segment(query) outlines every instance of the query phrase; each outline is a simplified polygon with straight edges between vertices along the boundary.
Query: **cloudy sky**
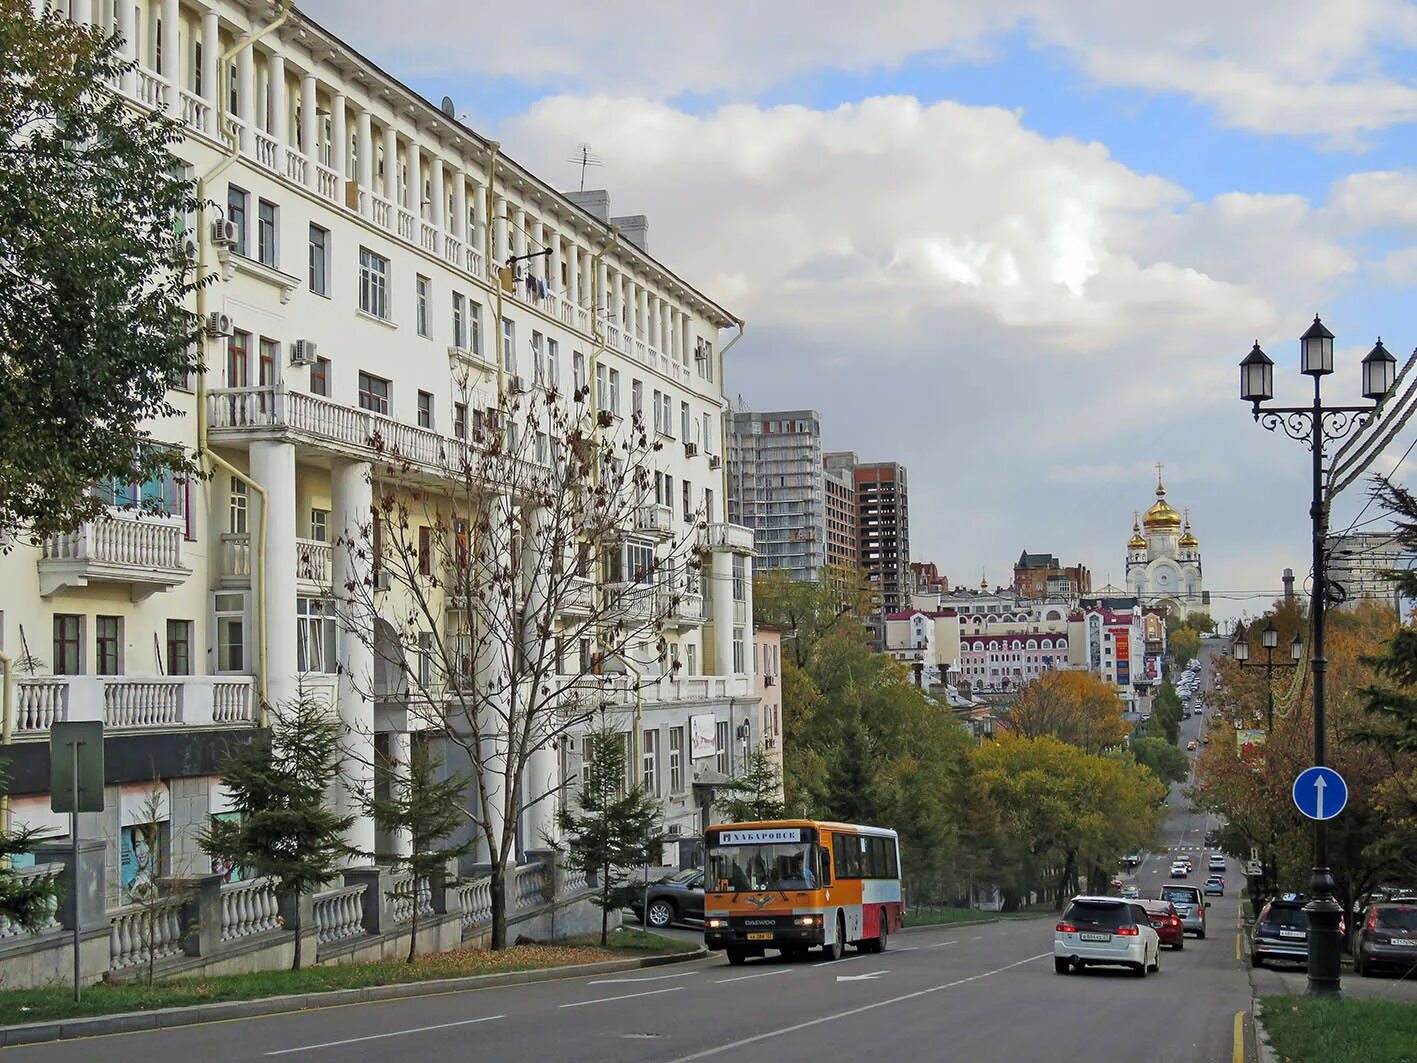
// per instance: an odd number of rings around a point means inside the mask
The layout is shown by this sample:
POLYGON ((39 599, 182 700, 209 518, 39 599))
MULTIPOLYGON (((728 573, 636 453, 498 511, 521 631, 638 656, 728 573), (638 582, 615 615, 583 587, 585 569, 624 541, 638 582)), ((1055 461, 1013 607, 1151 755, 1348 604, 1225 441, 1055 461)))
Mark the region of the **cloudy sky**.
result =
MULTIPOLYGON (((1180 6, 1101 0, 824 0, 475 4, 412 0, 305 0, 306 11, 432 100, 449 93, 470 123, 555 184, 573 188, 579 176, 568 159, 584 141, 604 163, 590 178, 610 190, 615 213, 648 213, 653 252, 750 323, 730 358, 728 391, 750 409, 815 407, 825 416, 827 446, 909 466, 912 557, 936 562, 954 582, 1004 581, 1019 550, 1052 551, 1120 584, 1133 511, 1151 503, 1155 462, 1164 462, 1172 504, 1191 511, 1220 615, 1261 609, 1287 565, 1307 574, 1307 451, 1254 425, 1236 397, 1236 364, 1257 338, 1275 360, 1280 398, 1300 400, 1296 339, 1317 311, 1339 336, 1340 365, 1328 388, 1335 402, 1358 399, 1357 361, 1379 335, 1401 359, 1417 345, 1417 6, 1403 0, 1195 0, 1180 6)), ((1337 505, 1336 527, 1373 518, 1356 486, 1337 505)), ((1390 474, 1414 437, 1409 431, 1374 467, 1390 474)))

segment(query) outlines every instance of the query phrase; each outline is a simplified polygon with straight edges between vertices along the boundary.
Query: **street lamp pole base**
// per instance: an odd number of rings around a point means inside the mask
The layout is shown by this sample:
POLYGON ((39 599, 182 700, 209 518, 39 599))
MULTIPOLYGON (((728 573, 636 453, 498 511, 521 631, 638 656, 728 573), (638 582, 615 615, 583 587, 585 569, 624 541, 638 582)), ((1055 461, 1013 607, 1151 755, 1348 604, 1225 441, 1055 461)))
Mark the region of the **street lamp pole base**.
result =
POLYGON ((1341 997, 1341 930, 1342 909, 1334 896, 1334 880, 1330 869, 1326 865, 1313 868, 1310 891, 1312 899, 1305 907, 1308 917, 1308 995, 1331 998, 1341 997))

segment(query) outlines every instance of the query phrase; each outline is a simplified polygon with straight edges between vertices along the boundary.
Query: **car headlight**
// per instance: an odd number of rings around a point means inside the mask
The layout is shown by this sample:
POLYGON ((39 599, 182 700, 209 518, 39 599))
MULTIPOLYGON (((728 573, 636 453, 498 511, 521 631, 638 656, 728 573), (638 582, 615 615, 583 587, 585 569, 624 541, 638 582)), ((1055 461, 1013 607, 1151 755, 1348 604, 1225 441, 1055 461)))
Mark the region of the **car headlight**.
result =
POLYGON ((728 923, 726 919, 716 918, 708 918, 705 923, 706 928, 711 929, 722 929, 727 927, 728 923))

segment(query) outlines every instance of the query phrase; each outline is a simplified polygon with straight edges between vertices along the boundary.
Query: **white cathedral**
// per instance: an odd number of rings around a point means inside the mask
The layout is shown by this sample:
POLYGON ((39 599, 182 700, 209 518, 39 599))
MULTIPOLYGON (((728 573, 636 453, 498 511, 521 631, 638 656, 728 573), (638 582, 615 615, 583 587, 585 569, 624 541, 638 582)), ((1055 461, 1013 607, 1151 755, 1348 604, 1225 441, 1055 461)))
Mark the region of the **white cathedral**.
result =
POLYGON ((1134 525, 1126 556, 1126 584, 1129 593, 1136 596, 1142 604, 1175 607, 1182 615, 1209 608, 1208 595, 1203 591, 1201 559, 1198 540, 1192 532, 1188 516, 1184 518, 1165 499, 1166 491, 1158 469, 1156 501, 1134 525))

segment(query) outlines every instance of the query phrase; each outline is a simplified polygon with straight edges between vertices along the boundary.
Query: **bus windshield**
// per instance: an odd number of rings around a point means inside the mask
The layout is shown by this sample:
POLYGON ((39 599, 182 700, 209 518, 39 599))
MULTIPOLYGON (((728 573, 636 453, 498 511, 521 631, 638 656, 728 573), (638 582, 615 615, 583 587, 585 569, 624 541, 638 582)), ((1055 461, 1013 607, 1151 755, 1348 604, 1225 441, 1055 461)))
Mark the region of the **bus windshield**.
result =
POLYGON ((737 892, 814 889, 817 885, 813 855, 814 846, 808 842, 782 844, 759 844, 715 846, 708 851, 708 887, 712 892, 737 892))

